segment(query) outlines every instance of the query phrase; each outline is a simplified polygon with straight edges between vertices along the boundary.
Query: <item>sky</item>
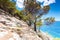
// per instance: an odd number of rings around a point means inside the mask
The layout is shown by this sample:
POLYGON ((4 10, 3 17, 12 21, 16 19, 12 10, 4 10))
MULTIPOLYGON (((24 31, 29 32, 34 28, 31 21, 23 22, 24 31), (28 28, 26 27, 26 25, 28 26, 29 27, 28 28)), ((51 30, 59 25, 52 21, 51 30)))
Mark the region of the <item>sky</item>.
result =
POLYGON ((49 13, 46 15, 48 16, 51 17, 49 16, 55 17, 56 21, 60 21, 60 7, 59 3, 60 5, 60 0, 54 0, 57 1, 49 6, 51 7, 49 13))
MULTIPOLYGON (((42 2, 44 3, 40 6, 44 6, 49 5, 50 6, 50 10, 47 15, 43 16, 43 18, 46 17, 55 17, 56 22, 57 21, 60 21, 60 7, 59 3, 60 5, 60 0, 36 0, 42 3, 42 2)), ((14 0, 16 1, 16 5, 17 9, 22 10, 23 10, 24 6, 23 4, 24 0, 14 0)))

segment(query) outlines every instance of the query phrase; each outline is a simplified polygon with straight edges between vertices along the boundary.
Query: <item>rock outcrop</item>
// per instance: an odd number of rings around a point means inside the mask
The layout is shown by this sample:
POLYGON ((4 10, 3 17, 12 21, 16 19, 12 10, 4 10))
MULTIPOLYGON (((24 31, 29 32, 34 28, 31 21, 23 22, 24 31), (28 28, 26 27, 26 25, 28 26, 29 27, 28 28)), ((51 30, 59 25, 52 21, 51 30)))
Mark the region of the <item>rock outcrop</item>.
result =
POLYGON ((52 40, 51 37, 50 37, 46 35, 43 35, 45 34, 41 32, 39 33, 35 33, 37 32, 33 31, 33 29, 27 25, 27 23, 21 20, 19 20, 16 18, 12 16, 11 16, 6 12, 0 9, 0 40, 52 40))

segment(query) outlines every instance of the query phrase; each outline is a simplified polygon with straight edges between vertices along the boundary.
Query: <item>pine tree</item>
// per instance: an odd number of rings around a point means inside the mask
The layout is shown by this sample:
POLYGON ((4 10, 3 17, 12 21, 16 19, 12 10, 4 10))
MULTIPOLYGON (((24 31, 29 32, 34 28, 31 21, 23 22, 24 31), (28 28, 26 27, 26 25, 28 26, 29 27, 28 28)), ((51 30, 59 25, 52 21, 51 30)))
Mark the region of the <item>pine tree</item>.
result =
MULTIPOLYGON (((33 21, 34 27, 34 31, 36 31, 36 26, 39 25, 41 26, 42 24, 41 17, 49 12, 50 8, 50 6, 49 5, 41 7, 41 6, 40 2, 36 2, 36 0, 25 0, 24 3, 25 7, 24 11, 25 9, 26 14, 31 14, 31 16, 29 17, 33 17, 29 19, 31 20, 29 21, 33 21), (39 18, 39 22, 38 20, 39 18)), ((55 21, 53 17, 48 19, 50 23, 53 23, 55 21)), ((45 21, 47 21, 46 19, 45 21)), ((30 23, 31 23, 32 22, 30 22, 30 23)))

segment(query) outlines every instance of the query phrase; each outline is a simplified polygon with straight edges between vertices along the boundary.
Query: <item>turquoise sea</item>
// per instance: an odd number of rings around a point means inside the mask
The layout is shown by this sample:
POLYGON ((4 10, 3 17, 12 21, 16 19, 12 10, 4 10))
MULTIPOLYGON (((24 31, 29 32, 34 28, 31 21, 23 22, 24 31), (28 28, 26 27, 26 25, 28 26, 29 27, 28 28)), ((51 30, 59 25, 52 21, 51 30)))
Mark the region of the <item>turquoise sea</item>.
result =
POLYGON ((58 21, 54 22, 52 25, 46 26, 48 25, 41 26, 40 30, 43 30, 41 31, 46 32, 55 38, 60 38, 60 21, 58 21))

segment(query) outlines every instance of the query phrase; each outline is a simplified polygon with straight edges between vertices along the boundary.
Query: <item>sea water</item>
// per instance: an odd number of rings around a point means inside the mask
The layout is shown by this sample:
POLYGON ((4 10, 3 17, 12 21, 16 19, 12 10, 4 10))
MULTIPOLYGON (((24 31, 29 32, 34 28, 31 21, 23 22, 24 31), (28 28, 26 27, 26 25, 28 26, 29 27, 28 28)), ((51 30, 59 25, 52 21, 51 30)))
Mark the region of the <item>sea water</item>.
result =
POLYGON ((40 27, 40 30, 43 30, 41 31, 46 32, 52 36, 56 38, 60 38, 60 21, 57 21, 52 24, 50 25, 44 25, 40 27))

